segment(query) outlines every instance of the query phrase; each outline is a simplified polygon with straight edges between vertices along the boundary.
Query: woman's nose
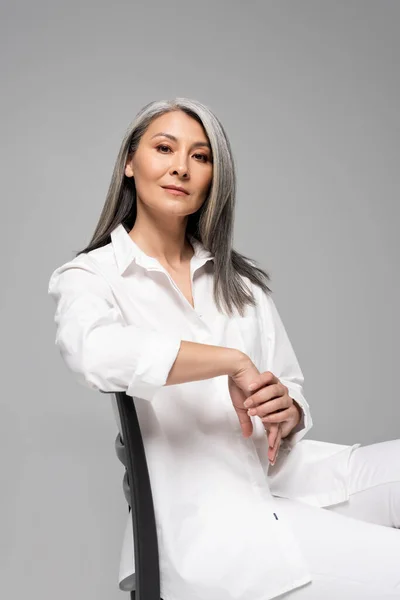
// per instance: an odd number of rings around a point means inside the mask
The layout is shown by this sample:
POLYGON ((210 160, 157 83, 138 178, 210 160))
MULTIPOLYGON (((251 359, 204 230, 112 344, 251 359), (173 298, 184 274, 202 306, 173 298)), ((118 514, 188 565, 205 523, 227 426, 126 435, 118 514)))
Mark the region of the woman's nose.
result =
POLYGON ((187 164, 180 162, 179 163, 175 162, 171 167, 171 174, 176 173, 180 176, 187 176, 188 174, 188 168, 187 164))
POLYGON ((189 170, 188 157, 186 152, 184 153, 180 152, 176 152, 171 158, 171 170, 176 172, 180 175, 187 174, 189 170))

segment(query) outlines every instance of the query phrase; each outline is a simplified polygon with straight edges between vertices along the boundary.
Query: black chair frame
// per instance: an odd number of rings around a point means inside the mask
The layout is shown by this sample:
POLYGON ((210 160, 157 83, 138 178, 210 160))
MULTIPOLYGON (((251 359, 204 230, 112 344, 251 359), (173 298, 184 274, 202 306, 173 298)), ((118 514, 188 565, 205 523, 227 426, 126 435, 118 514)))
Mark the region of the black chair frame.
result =
POLYGON ((151 485, 143 442, 133 397, 129 396, 124 392, 113 392, 116 398, 122 431, 122 439, 119 433, 116 440, 117 455, 126 468, 124 480, 124 492, 131 510, 133 529, 135 561, 135 589, 130 592, 131 600, 160 600, 160 582, 158 544, 157 533, 151 485))

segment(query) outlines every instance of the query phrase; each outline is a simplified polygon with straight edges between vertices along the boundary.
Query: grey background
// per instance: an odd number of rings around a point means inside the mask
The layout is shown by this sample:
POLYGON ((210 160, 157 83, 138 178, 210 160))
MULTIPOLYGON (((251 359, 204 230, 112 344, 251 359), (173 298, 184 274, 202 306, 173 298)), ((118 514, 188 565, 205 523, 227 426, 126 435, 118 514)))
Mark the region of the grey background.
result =
POLYGON ((54 307, 46 292, 50 273, 88 243, 103 205, 111 173, 124 132, 139 108, 153 99, 187 96, 204 102, 220 117, 230 137, 238 168, 238 202, 235 229, 236 248, 259 261, 270 273, 276 302, 305 375, 305 394, 312 408, 314 427, 308 438, 341 443, 372 443, 399 437, 400 402, 398 389, 399 279, 399 1, 168 2, 25 2, 1 2, 2 130, 2 282, 1 507, 1 596, 10 600, 26 597, 49 600, 121 598, 117 579, 123 531, 128 513, 122 490, 123 468, 114 454, 116 426, 108 398, 77 385, 55 349, 54 307))

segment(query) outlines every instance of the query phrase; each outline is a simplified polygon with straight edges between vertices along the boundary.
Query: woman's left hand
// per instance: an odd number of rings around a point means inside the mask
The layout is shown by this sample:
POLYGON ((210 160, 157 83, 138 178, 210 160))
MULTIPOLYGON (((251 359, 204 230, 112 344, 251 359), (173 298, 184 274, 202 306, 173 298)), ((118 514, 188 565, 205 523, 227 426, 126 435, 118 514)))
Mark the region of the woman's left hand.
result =
POLYGON ((244 403, 245 407, 249 409, 248 415, 259 416, 268 432, 269 444, 269 458, 270 462, 274 463, 280 444, 280 439, 287 437, 300 421, 302 412, 300 407, 288 394, 288 389, 270 370, 259 374, 254 380, 255 387, 251 390, 252 395, 248 397, 244 403))

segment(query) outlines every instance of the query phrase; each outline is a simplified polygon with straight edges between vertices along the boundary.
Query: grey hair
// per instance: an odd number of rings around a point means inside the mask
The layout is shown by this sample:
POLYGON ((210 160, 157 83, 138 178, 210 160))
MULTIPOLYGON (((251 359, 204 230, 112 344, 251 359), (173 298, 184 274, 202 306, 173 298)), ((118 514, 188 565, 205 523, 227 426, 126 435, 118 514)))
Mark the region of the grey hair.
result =
POLYGON ((228 314, 232 315, 234 305, 241 316, 247 304, 254 306, 256 302, 253 293, 242 278, 246 277, 254 284, 262 288, 265 293, 272 293, 267 283, 270 279, 269 274, 257 266, 255 261, 239 253, 232 248, 233 237, 234 211, 236 199, 236 170, 230 144, 222 124, 207 106, 195 100, 179 97, 172 100, 163 100, 150 102, 139 111, 124 136, 114 168, 104 205, 92 238, 87 247, 77 253, 77 255, 103 246, 111 242, 110 234, 116 226, 122 223, 128 233, 132 228, 136 219, 137 209, 134 177, 126 177, 124 172, 127 159, 134 154, 144 133, 155 118, 172 111, 182 111, 201 124, 211 146, 213 161, 213 176, 208 195, 200 209, 188 217, 186 232, 200 241, 214 256, 214 300, 220 313, 223 305, 228 314))

